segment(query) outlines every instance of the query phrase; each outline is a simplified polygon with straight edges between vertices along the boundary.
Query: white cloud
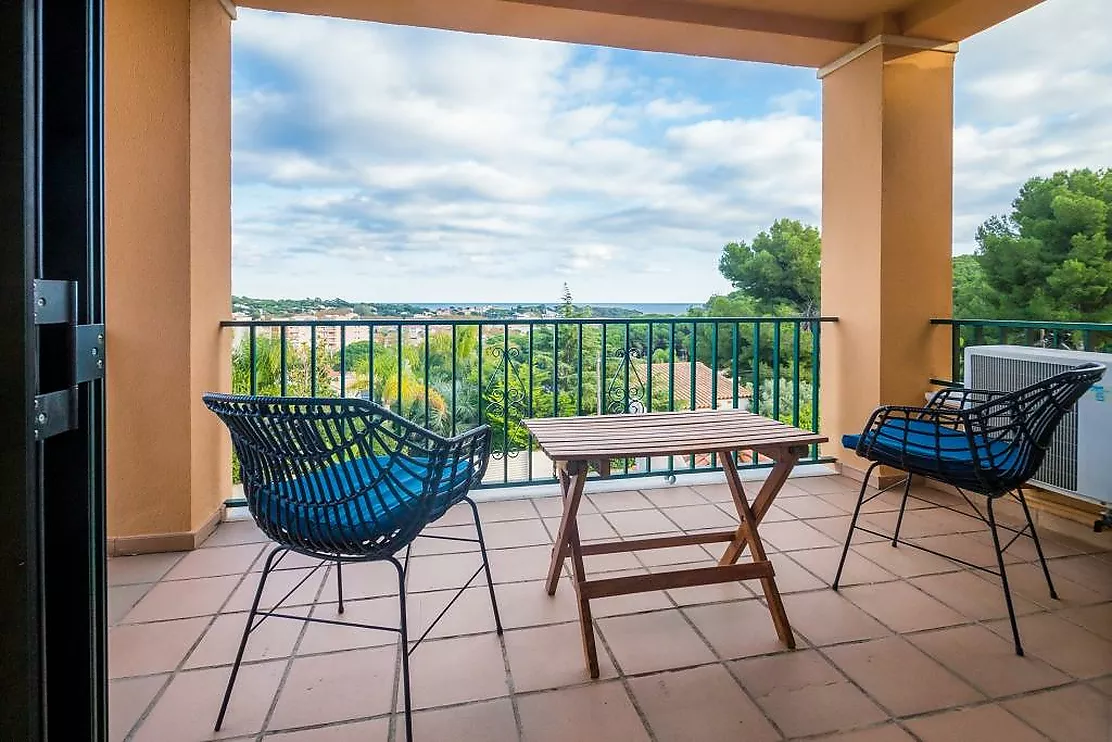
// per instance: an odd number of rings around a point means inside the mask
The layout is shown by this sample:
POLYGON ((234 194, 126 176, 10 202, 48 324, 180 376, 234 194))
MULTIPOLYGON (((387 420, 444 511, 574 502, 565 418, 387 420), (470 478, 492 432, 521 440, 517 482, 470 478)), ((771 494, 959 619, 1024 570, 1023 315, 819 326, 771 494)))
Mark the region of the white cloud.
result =
MULTIPOLYGON (((810 113, 820 87, 793 82, 777 89, 760 66, 737 67, 753 87, 743 102, 715 96, 719 79, 705 73, 707 60, 655 57, 643 68, 615 62, 615 52, 554 43, 419 30, 245 10, 235 25, 236 93, 234 104, 234 283, 236 292, 264 295, 343 295, 354 299, 448 301, 557 301, 564 280, 582 301, 695 301, 729 287, 716 271, 718 251, 727 240, 749 238, 781 215, 818 223, 821 203, 821 123, 810 113)), ((1067 167, 1112 165, 1112 51, 1103 31, 1112 27, 1112 4, 1104 0, 1051 0, 964 43, 957 62, 954 243, 958 252, 972 250, 974 229, 990 215, 1005 212, 1025 178, 1067 167)))
POLYGON ((712 111, 712 107, 699 101, 690 99, 672 100, 664 98, 656 98, 646 103, 645 112, 650 117, 662 119, 688 119, 704 115, 712 111))
POLYGON ((990 215, 1007 213, 1022 183, 1030 177, 1073 167, 1112 167, 1112 47, 1107 42, 1112 23, 1112 4, 1104 0, 1050 0, 963 43, 957 58, 956 71, 955 189, 954 246, 959 253, 973 250, 975 229, 990 215))
POLYGON ((697 122, 713 108, 692 92, 676 95, 674 82, 660 77, 634 78, 629 69, 612 63, 608 52, 550 43, 427 31, 246 11, 234 27, 238 69, 244 70, 235 101, 235 291, 279 295, 329 294, 383 300, 556 300, 565 279, 581 301, 698 300, 729 287, 716 271, 718 253, 725 241, 752 235, 785 212, 818 221, 819 158, 817 121, 779 111, 770 116, 697 122))

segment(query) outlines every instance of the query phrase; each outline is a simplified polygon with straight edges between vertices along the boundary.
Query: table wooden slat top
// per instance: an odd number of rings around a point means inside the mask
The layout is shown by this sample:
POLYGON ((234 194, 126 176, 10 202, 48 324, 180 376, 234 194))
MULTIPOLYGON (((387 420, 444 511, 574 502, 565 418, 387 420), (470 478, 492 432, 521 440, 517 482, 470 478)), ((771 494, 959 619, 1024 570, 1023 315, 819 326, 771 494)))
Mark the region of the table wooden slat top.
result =
POLYGON ((814 432, 804 430, 743 410, 723 409, 637 414, 599 415, 562 418, 535 418, 522 421, 533 435, 542 451, 555 461, 595 460, 605 458, 699 453, 804 446, 828 441, 826 437, 814 432))

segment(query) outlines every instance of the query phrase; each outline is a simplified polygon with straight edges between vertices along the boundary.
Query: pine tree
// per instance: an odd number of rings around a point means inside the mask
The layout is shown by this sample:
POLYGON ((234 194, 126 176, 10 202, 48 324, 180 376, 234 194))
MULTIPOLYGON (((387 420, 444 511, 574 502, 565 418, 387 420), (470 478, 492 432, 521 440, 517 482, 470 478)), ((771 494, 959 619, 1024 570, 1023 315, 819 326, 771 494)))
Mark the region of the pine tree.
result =
POLYGON ((573 302, 573 298, 567 283, 564 281, 561 297, 562 305, 560 313, 562 317, 569 318, 574 316, 575 312, 575 308, 573 302))

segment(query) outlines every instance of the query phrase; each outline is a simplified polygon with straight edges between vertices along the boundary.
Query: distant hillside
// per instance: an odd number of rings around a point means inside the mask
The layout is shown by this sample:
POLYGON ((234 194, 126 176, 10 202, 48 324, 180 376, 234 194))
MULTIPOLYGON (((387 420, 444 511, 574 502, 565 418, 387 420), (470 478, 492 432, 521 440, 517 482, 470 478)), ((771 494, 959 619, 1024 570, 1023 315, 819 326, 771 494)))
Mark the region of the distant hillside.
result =
MULTIPOLYGON (((468 317, 478 316, 489 319, 508 319, 516 317, 540 317, 551 316, 560 309, 557 304, 486 305, 481 303, 434 309, 426 306, 404 303, 376 303, 354 302, 340 298, 269 299, 240 296, 232 296, 232 312, 248 314, 253 319, 264 317, 287 317, 297 315, 328 313, 342 314, 351 312, 361 317, 409 317, 448 313, 453 316, 468 317)), ((644 316, 642 312, 628 308, 575 305, 576 315, 603 318, 619 318, 644 316)))
POLYGON ((253 318, 264 316, 276 316, 281 317, 304 314, 353 312, 362 317, 383 316, 410 316, 429 312, 426 307, 410 304, 378 303, 374 304, 353 302, 341 298, 329 299, 316 298, 294 299, 267 299, 238 296, 232 296, 232 310, 249 314, 253 318))

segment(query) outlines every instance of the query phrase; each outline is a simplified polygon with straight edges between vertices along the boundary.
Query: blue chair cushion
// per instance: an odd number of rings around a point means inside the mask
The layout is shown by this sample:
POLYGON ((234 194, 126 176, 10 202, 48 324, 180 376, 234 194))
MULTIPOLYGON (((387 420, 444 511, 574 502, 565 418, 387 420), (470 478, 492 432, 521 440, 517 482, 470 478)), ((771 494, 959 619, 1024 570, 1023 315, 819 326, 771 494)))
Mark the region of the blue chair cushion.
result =
POLYGON ((262 489, 257 494, 256 509, 295 540, 301 535, 315 541, 325 540, 340 543, 369 541, 409 525, 416 525, 417 529, 439 517, 466 494, 473 472, 472 463, 465 459, 443 467, 436 481, 436 493, 430 510, 423 518, 423 523, 413 524, 412 502, 422 495, 431 464, 428 459, 380 456, 362 458, 334 464, 262 489))
POLYGON ((989 439, 981 435, 974 435, 972 447, 965 432, 928 421, 895 418, 887 420, 878 427, 859 435, 845 435, 842 439, 843 446, 854 450, 864 440, 870 459, 904 468, 910 465, 914 468, 929 471, 973 471, 975 457, 980 467, 1003 471, 1015 464, 1019 455, 1019 447, 1006 440, 989 439))

